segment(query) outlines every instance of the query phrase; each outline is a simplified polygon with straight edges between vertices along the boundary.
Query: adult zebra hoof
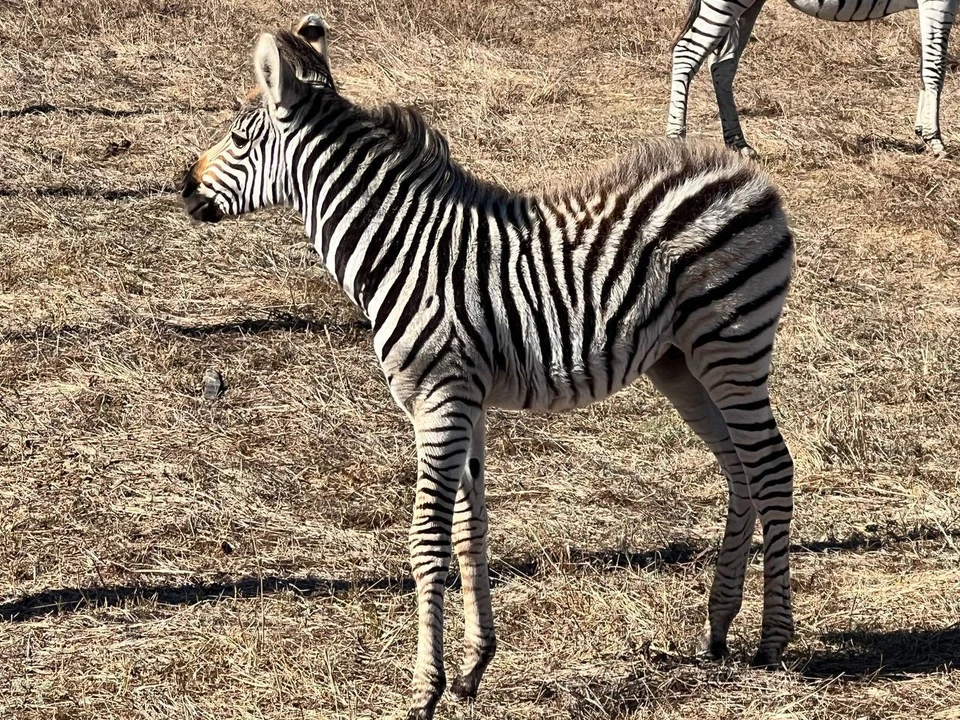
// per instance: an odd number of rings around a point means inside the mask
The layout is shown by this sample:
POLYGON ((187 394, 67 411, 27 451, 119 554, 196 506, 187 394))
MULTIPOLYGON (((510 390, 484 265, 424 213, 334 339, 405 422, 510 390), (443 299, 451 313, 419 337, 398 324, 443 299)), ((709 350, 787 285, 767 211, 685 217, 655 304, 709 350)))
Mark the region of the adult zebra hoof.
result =
POLYGON ((706 660, 715 661, 720 660, 727 656, 729 652, 728 646, 724 640, 706 638, 701 649, 700 657, 706 660))
POLYGON ((756 668, 760 668, 770 670, 774 670, 779 668, 781 664, 781 659, 782 651, 778 649, 768 648, 760 648, 752 660, 751 665, 756 668))
POLYGON ((922 127, 918 126, 914 128, 916 135, 921 139, 930 150, 934 156, 940 158, 948 156, 947 150, 942 140, 939 136, 932 137, 928 137, 925 135, 922 127))
POLYGON ((475 679, 468 676, 459 675, 454 680, 450 686, 449 690, 454 699, 459 702, 463 702, 475 700, 478 690, 478 683, 475 679))
POLYGON ((738 148, 734 148, 741 156, 750 160, 759 160, 759 155, 753 148, 748 145, 743 146, 738 148))

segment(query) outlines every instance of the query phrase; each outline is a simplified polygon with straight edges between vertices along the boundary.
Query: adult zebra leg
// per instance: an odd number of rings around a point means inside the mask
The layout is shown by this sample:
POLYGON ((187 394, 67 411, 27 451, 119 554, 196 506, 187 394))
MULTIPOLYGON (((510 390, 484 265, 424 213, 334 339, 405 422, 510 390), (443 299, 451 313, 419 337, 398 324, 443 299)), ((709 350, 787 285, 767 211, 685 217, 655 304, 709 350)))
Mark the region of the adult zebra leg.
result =
POLYGON ((444 593, 451 555, 451 533, 456 497, 472 440, 474 425, 479 413, 479 404, 450 394, 441 397, 428 397, 425 409, 415 414, 418 461, 416 496, 410 535, 411 566, 417 589, 418 613, 418 647, 413 679, 413 704, 408 714, 408 720, 431 720, 434 710, 446 684, 443 660, 443 613, 444 593))
POLYGON ((719 555, 709 600, 707 621, 701 651, 715 659, 727 654, 726 638, 730 625, 741 608, 745 570, 756 520, 754 507, 750 499, 744 471, 722 415, 704 388, 689 370, 684 354, 678 348, 672 348, 646 372, 656 388, 667 397, 694 432, 699 436, 715 455, 727 480, 728 488, 728 507, 725 532, 719 555))
POLYGON ((456 498, 453 522, 453 545, 459 562, 464 606, 464 637, 465 651, 460 674, 451 685, 450 692, 459 700, 474 698, 483 674, 496 652, 496 645, 487 559, 487 538, 488 526, 484 490, 484 451, 485 443, 484 416, 480 415, 474 427, 469 456, 456 498))
POLYGON ((718 105, 721 124, 725 144, 747 157, 756 158, 757 154, 744 137, 733 93, 733 85, 742 54, 748 42, 755 22, 765 0, 759 0, 744 11, 721 45, 710 56, 708 60, 718 105))
POLYGON ((684 137, 686 133, 686 122, 690 83, 707 56, 719 47, 742 14, 759 0, 722 1, 712 5, 696 0, 692 0, 684 30, 674 45, 672 55, 672 80, 666 134, 672 137, 684 137))
POLYGON ((747 375, 740 357, 709 364, 706 382, 711 375, 719 375, 721 379, 707 389, 710 396, 721 412, 746 475, 749 493, 758 514, 763 535, 764 571, 764 608, 760 645, 753 662, 758 666, 772 667, 779 665, 783 650, 794 633, 789 562, 790 528, 793 512, 793 461, 779 430, 770 406, 766 380, 770 360, 768 355, 751 364, 756 372, 747 375))
POLYGON ((945 77, 948 40, 956 12, 957 0, 919 0, 919 17, 921 48, 921 74, 923 85, 919 100, 915 128, 916 132, 937 156, 945 153, 945 147, 942 141, 939 121, 940 111, 940 100, 945 77))

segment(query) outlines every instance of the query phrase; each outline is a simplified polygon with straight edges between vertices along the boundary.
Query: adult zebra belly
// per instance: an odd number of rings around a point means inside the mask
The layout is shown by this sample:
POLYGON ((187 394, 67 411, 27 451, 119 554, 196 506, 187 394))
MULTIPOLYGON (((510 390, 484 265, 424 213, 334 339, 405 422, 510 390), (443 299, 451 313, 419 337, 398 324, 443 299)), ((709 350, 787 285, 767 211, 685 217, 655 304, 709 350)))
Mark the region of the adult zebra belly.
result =
POLYGON ((917 8, 917 0, 787 0, 791 6, 807 14, 821 19, 837 21, 863 21, 877 19, 905 10, 917 8))

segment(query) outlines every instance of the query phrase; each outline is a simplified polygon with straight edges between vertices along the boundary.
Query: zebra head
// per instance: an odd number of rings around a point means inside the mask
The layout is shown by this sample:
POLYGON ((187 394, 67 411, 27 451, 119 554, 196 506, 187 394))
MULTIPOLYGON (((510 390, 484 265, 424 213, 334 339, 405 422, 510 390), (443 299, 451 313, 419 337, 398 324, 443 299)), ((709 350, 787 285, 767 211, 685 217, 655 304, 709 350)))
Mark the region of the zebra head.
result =
POLYGON ((259 87, 248 98, 232 121, 227 133, 218 143, 201 155, 187 172, 183 182, 182 195, 187 212, 195 219, 205 222, 217 222, 227 216, 236 216, 273 205, 290 203, 291 199, 285 151, 286 137, 293 129, 296 112, 312 94, 325 91, 336 92, 327 60, 327 27, 318 15, 308 15, 299 22, 293 33, 282 31, 274 35, 267 33, 261 35, 254 52, 254 68, 259 87))

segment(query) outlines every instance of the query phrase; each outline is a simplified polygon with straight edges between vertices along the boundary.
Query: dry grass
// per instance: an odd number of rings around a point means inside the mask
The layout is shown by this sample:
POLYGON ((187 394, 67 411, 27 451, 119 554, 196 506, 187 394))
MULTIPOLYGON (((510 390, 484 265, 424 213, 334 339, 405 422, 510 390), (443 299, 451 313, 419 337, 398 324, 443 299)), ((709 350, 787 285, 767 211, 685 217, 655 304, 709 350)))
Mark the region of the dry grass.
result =
MULTIPOLYGON (((335 73, 346 92, 359 99, 416 102, 447 133, 457 156, 483 176, 525 186, 571 172, 662 129, 668 83, 668 43, 680 21, 681 2, 340 1, 309 8, 283 0, 75 0, 65 15, 59 3, 9 0, 0 6, 0 568, 0 715, 3 719, 391 717, 404 706, 415 638, 414 603, 406 573, 405 539, 413 469, 412 433, 383 386, 364 325, 313 260, 289 212, 202 228, 189 224, 172 192, 180 172, 221 126, 249 80, 249 50, 257 32, 319 9, 332 23, 335 73), (214 404, 199 399, 200 377, 209 365, 222 370, 230 389, 214 404)), ((496 413, 488 433, 495 604, 502 647, 474 708, 440 707, 441 718, 957 718, 960 705, 960 332, 960 177, 957 163, 917 154, 911 133, 919 64, 914 15, 857 28, 817 23, 772 2, 759 21, 739 84, 747 131, 783 191, 798 235, 799 268, 777 350, 774 389, 779 415, 798 464, 795 570, 799 635, 780 674, 750 670, 744 663, 758 637, 761 579, 754 560, 729 662, 703 665, 691 659, 722 524, 725 490, 711 458, 646 382, 588 410, 557 416, 496 413)), ((718 138, 712 94, 703 77, 696 85, 691 127, 718 138)), ((943 117, 948 143, 960 149, 960 84, 951 72, 943 117)), ((457 591, 449 599, 449 660, 457 662, 461 618, 457 591)))

